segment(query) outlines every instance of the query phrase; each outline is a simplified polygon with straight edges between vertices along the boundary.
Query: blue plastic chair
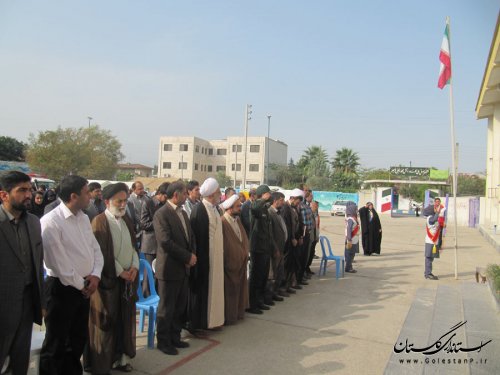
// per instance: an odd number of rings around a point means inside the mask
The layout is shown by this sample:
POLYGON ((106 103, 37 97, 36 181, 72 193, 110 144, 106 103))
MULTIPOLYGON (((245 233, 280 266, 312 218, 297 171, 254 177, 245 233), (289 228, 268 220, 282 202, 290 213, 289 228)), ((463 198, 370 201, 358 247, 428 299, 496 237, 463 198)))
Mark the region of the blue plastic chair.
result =
POLYGON ((159 297, 155 289, 155 285, 153 273, 151 267, 147 261, 143 259, 140 259, 139 274, 139 286, 137 289, 139 299, 135 306, 140 310, 139 326, 142 333, 144 330, 144 322, 145 314, 148 314, 148 348, 154 349, 155 326, 159 297), (145 298, 142 291, 142 285, 144 270, 146 270, 150 293, 149 297, 145 298))
POLYGON ((345 261, 343 256, 338 256, 334 255, 332 251, 330 242, 328 238, 324 236, 320 236, 320 243, 322 251, 322 257, 320 265, 319 274, 318 276, 325 275, 326 273, 327 264, 328 260, 334 260, 336 265, 336 279, 340 278, 339 277, 340 271, 340 267, 342 267, 342 277, 344 277, 344 273, 345 261), (327 255, 326 246, 328 249, 328 253, 327 255))

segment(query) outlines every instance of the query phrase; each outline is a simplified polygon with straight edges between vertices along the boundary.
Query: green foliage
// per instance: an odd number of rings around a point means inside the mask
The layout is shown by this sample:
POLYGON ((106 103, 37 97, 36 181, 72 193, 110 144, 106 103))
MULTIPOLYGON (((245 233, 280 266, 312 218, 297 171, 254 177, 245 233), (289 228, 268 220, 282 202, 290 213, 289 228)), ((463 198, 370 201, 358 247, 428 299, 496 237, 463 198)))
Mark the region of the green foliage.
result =
POLYGON ((220 187, 227 187, 231 186, 232 181, 230 177, 226 175, 223 171, 218 171, 215 178, 216 179, 220 187))
POLYGON ((402 197, 408 198, 414 200, 418 202, 424 202, 425 196, 425 190, 429 189, 431 187, 428 185, 404 184, 399 186, 398 190, 400 195, 404 196, 402 197))
POLYGON ((0 160, 7 161, 15 161, 20 162, 25 161, 25 154, 26 144, 23 143, 14 138, 6 136, 0 136, 0 160))
POLYGON ((39 171, 54 179, 58 180, 69 174, 77 174, 90 179, 112 179, 116 171, 117 164, 125 156, 120 152, 121 144, 109 131, 100 129, 97 125, 78 129, 58 127, 55 131, 40 132, 37 136, 30 134, 27 156, 27 161, 32 169, 39 171))
MULTIPOLYGON (((332 183, 330 178, 329 177, 321 176, 312 176, 307 179, 306 184, 308 187, 315 191, 328 191, 332 190, 332 183)), ((293 187, 295 187, 299 184, 297 184, 293 187)))
POLYGON ((491 286, 492 285, 496 294, 496 298, 499 299, 500 297, 500 266, 496 264, 491 264, 487 266, 487 276, 492 282, 491 286))
POLYGON ((305 150, 298 163, 297 162, 297 167, 302 171, 304 176, 307 178, 320 176, 321 177, 327 177, 329 174, 328 156, 325 150, 320 146, 311 146, 305 150))
POLYGON ((118 181, 133 181, 134 179, 134 173, 132 172, 118 172, 116 175, 115 180, 118 181))
POLYGON ((467 175, 459 174, 457 181, 457 196, 484 196, 486 188, 486 180, 475 175, 467 175))
POLYGON ((284 166, 275 164, 270 164, 270 169, 275 177, 276 185, 280 186, 286 189, 291 189, 295 188, 299 184, 303 182, 303 178, 302 174, 300 170, 294 163, 292 159, 291 159, 288 165, 284 166))

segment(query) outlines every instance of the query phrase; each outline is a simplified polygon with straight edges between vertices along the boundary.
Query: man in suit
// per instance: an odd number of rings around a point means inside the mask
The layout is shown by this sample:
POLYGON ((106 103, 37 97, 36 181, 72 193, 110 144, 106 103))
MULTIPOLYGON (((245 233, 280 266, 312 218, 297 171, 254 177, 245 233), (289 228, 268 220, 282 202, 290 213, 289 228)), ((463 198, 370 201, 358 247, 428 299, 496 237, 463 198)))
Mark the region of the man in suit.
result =
POLYGON ((285 203, 285 197, 283 193, 278 192, 274 192, 271 194, 273 203, 269 208, 269 214, 272 224, 272 236, 274 244, 274 250, 271 259, 274 283, 272 283, 270 296, 273 301, 283 301, 283 296, 290 296, 285 290, 279 290, 284 279, 284 253, 285 243, 288 237, 286 225, 280 213, 282 208, 285 203))
POLYGON ((160 297, 157 315, 157 346, 159 350, 168 355, 178 355, 178 348, 190 347, 188 343, 182 341, 180 336, 182 327, 181 316, 185 311, 187 303, 188 291, 188 279, 190 268, 196 265, 197 258, 194 251, 195 241, 186 212, 182 209, 182 205, 186 199, 187 191, 183 182, 179 181, 171 184, 167 190, 167 203, 156 212, 153 219, 153 225, 158 245, 157 252, 156 271, 155 275, 158 280, 158 293, 160 297))
POLYGON ((8 356, 9 358, 9 368, 14 375, 27 373, 29 364, 31 338, 33 322, 42 324, 43 288, 43 252, 40 222, 37 217, 27 212, 31 198, 31 188, 30 177, 22 172, 10 171, 0 175, 0 198, 3 203, 0 207, 0 267, 1 271, 0 276, 0 373, 8 356))

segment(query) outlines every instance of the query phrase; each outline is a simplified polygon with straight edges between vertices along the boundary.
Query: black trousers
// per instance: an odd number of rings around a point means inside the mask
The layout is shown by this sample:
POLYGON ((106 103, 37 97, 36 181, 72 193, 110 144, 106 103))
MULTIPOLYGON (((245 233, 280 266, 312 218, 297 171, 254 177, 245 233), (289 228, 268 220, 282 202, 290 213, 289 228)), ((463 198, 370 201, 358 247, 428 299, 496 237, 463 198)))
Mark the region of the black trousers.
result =
POLYGON ((251 262, 249 280, 249 300, 250 308, 258 308, 259 304, 264 302, 266 287, 269 274, 270 262, 270 255, 268 254, 257 252, 251 252, 250 255, 251 262))
POLYGON ((315 241, 311 241, 311 244, 309 254, 309 258, 307 266, 307 270, 310 270, 310 267, 312 263, 313 259, 315 255, 315 249, 318 242, 317 240, 313 240, 315 241))
POLYGON ((185 313, 188 297, 188 278, 185 277, 181 280, 158 280, 158 290, 160 298, 157 313, 157 346, 160 347, 172 346, 174 342, 180 341, 182 325, 181 316, 185 313))
POLYGON ((304 275, 307 265, 309 258, 310 244, 311 246, 310 239, 310 233, 306 232, 305 236, 303 238, 303 243, 301 247, 300 245, 299 264, 299 268, 297 271, 297 282, 300 282, 304 280, 304 275))
POLYGON ((47 314, 45 318, 46 334, 41 351, 39 373, 41 375, 81 375, 83 371, 80 360, 86 343, 88 339, 89 299, 85 298, 80 291, 70 286, 64 286, 56 277, 49 277, 45 284, 45 290, 47 302, 47 314))
MULTIPOLYGON (((151 294, 149 288, 149 283, 146 269, 144 272, 144 276, 142 286, 143 297, 149 297, 151 294)), ((151 254, 143 253, 147 262, 148 262, 151 267, 154 259, 156 259, 156 254, 151 254)), ((158 287, 157 280, 155 278, 155 288, 157 291, 158 287)))
POLYGON ((12 334, 6 335, 0 332, 0 371, 1 371, 7 357, 9 357, 9 365, 10 373, 14 375, 24 375, 27 373, 29 365, 31 340, 33 325, 33 287, 31 285, 24 288, 23 295, 23 305, 18 327, 12 334))
POLYGON ((297 279, 297 273, 299 268, 299 264, 300 246, 293 246, 287 243, 285 247, 284 256, 284 267, 285 275, 283 285, 286 289, 292 286, 294 278, 297 279))

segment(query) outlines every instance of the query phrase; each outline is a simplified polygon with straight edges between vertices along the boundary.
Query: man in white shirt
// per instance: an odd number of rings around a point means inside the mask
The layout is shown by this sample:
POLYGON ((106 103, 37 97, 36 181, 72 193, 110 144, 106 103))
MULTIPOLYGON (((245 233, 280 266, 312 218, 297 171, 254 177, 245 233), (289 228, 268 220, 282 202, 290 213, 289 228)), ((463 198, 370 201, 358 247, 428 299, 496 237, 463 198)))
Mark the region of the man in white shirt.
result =
POLYGON ((44 261, 48 277, 46 284, 47 314, 45 318, 46 336, 41 350, 39 374, 55 375, 82 374, 83 370, 80 361, 84 347, 88 339, 89 298, 96 290, 100 279, 104 261, 100 247, 94 236, 88 217, 82 211, 90 202, 87 180, 79 176, 74 175, 65 177, 61 182, 59 196, 63 202, 41 220, 43 242, 45 254, 44 261))

